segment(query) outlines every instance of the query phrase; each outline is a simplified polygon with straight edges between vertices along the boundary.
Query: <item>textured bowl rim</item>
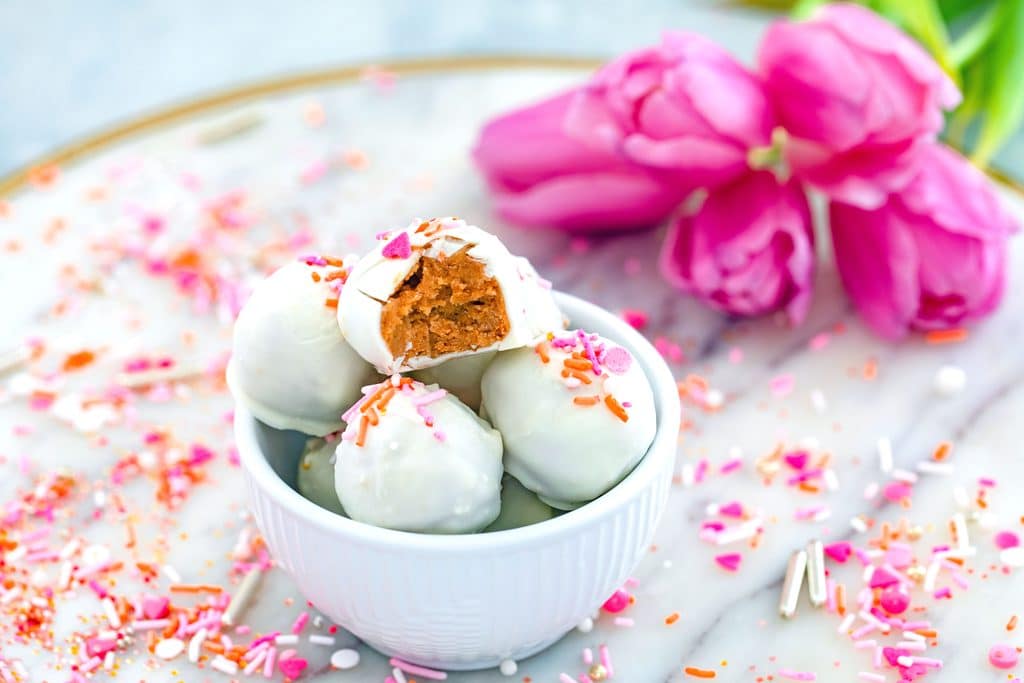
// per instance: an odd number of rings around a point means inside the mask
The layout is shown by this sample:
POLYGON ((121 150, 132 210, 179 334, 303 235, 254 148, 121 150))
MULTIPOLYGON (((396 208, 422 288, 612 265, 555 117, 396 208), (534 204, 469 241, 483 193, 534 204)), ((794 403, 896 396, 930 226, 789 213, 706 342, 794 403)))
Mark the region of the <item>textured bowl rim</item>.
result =
POLYGON ((487 533, 447 535, 424 534, 380 528, 337 515, 311 502, 289 486, 274 472, 259 446, 256 434, 257 422, 244 407, 236 402, 234 421, 235 436, 242 466, 258 488, 280 506, 306 522, 336 535, 339 540, 388 548, 408 548, 423 552, 445 553, 486 550, 493 552, 517 549, 570 535, 614 513, 644 491, 664 470, 666 458, 674 462, 680 418, 680 404, 675 380, 663 358, 643 336, 621 318, 594 304, 561 292, 554 292, 558 304, 573 322, 596 323, 596 327, 612 331, 611 337, 622 344, 638 358, 652 386, 657 414, 656 434, 646 454, 625 479, 600 497, 580 507, 552 519, 523 527, 487 533))

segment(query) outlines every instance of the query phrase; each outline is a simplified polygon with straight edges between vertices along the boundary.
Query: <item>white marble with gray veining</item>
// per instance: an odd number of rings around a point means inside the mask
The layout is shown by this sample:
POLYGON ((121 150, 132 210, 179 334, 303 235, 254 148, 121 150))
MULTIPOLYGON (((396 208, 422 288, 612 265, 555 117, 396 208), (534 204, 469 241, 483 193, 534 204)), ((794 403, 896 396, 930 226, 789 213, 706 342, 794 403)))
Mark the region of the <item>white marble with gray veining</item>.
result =
MULTIPOLYGON (((810 319, 795 331, 772 319, 732 322, 677 294, 656 276, 654 266, 659 233, 642 233, 571 245, 561 234, 519 231, 496 220, 466 154, 476 129, 485 116, 578 79, 577 72, 524 71, 404 78, 388 91, 367 83, 265 100, 242 107, 263 122, 244 136, 211 146, 193 144, 210 117, 126 144, 66 171, 57 187, 16 197, 9 218, 0 218, 0 244, 17 239, 24 247, 14 255, 0 250, 0 327, 3 344, 40 334, 56 349, 104 348, 101 358, 60 390, 73 391, 104 384, 128 354, 147 350, 205 363, 228 347, 228 326, 214 314, 198 315, 164 283, 140 276, 134 264, 101 265, 103 254, 84 248, 88 235, 125 229, 125 207, 132 203, 166 214, 170 233, 189 233, 196 219, 196 196, 180 187, 182 172, 199 178, 204 198, 244 187, 255 223, 249 232, 257 243, 308 222, 323 252, 365 249, 373 233, 415 217, 454 213, 493 228, 515 252, 528 256, 557 287, 614 309, 639 308, 651 314, 646 334, 682 345, 686 360, 673 366, 678 378, 697 373, 726 395, 723 409, 709 414, 689 403, 683 408, 692 427, 681 436, 679 466, 706 458, 718 466, 740 449, 744 470, 689 488, 675 485, 652 551, 636 571, 634 628, 620 627, 604 616, 591 634, 573 633, 548 651, 520 664, 520 676, 544 683, 581 672, 580 649, 607 643, 616 662, 616 680, 631 683, 691 680, 681 670, 689 665, 718 670, 718 680, 749 682, 783 668, 816 671, 821 682, 853 681, 871 659, 835 634, 837 618, 802 606, 798 619, 785 623, 776 617, 777 595, 787 555, 810 537, 850 537, 849 517, 862 514, 896 521, 902 511, 865 501, 862 492, 870 481, 882 481, 873 448, 880 435, 892 438, 898 467, 913 469, 941 440, 955 441, 953 479, 923 475, 906 516, 941 533, 954 508, 953 482, 973 488, 980 475, 999 478, 990 498, 998 527, 1011 528, 1024 512, 1018 488, 1024 477, 1019 421, 1024 409, 1024 299, 1021 295, 1024 246, 1015 240, 1011 283, 1004 307, 960 345, 929 346, 918 340, 895 346, 879 342, 855 321, 830 264, 821 266, 810 319), (819 499, 762 483, 751 464, 780 441, 793 445, 810 439, 832 454, 841 489, 819 499), (768 524, 759 549, 744 549, 741 570, 731 575, 714 566, 715 549, 697 539, 706 504, 738 499, 762 509, 768 524), (339 164, 308 187, 297 180, 314 163, 354 150, 364 151, 370 164, 361 171, 339 164), (936 370, 949 362, 967 370, 967 388, 955 398, 937 398, 931 387, 936 370), (70 261, 84 277, 104 272, 102 292, 68 295, 68 275, 57 270, 70 261), (794 509, 826 501, 833 515, 820 523, 793 521, 794 509), (302 115, 314 99, 325 107, 327 125, 311 130, 302 115), (770 380, 792 374, 795 387, 786 397, 772 395, 770 380), (43 243, 42 234, 58 215, 68 224, 52 244, 43 243), (110 191, 103 201, 85 199, 85 192, 100 184, 110 191), (831 332, 827 347, 812 352, 808 340, 831 332), (828 408, 816 411, 809 396, 820 390, 828 408), (70 308, 58 319, 50 311, 64 298, 70 308), (864 379, 865 364, 877 363, 877 378, 864 379), (675 611, 681 618, 670 627, 662 620, 675 611)), ((227 395, 199 382, 168 402, 138 401, 133 419, 102 429, 110 444, 101 445, 48 413, 33 413, 13 391, 9 374, 0 385, 0 491, 5 500, 30 481, 16 463, 24 461, 32 474, 62 464, 101 482, 116 455, 139 447, 140 432, 151 425, 168 425, 180 438, 200 440, 221 453, 208 483, 197 486, 183 507, 168 517, 147 511, 153 484, 137 479, 121 491, 130 508, 139 512, 140 553, 173 564, 186 581, 224 582, 229 552, 244 521, 245 498, 239 471, 222 456, 230 441, 227 395), (17 436, 14 426, 36 425, 32 437, 17 436)), ((944 672, 930 680, 979 683, 1007 680, 985 662, 989 645, 1009 638, 1002 627, 1014 610, 1024 609, 1024 581, 1013 575, 972 581, 971 588, 928 612, 943 634, 935 655, 946 659, 944 672)), ((247 619, 258 629, 281 628, 299 612, 302 599, 291 579, 276 570, 269 575, 247 619)), ((305 644, 313 680, 378 683, 389 673, 384 659, 361 647, 362 664, 353 671, 330 671, 326 651, 305 644)), ((179 662, 151 672, 141 659, 121 667, 117 680, 228 680, 220 674, 196 671, 179 662)), ((72 612, 99 613, 94 597, 83 593, 73 602, 61 601, 57 638, 79 627, 72 612)), ((90 523, 85 507, 72 526, 94 542, 124 543, 118 525, 90 523)), ((4 645, 4 656, 19 656, 33 669, 33 680, 64 681, 39 652, 4 645)), ((981 555, 975 565, 984 571, 997 557, 986 531, 972 526, 981 555)), ((508 681, 492 671, 451 675, 455 683, 508 681)))

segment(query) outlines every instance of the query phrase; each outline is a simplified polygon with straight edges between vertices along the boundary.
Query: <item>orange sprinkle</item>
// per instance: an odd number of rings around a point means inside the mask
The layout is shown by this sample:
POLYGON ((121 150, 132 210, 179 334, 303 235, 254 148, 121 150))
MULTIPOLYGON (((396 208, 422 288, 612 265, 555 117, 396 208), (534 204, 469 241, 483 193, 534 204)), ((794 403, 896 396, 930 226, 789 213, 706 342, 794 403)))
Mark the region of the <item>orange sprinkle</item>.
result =
POLYGON ((590 360, 583 360, 568 358, 563 361, 563 365, 567 368, 584 371, 590 371, 594 368, 590 360))
POLYGON ((321 281, 321 277, 319 273, 315 271, 311 271, 311 277, 313 282, 319 282, 321 281))
POLYGON ((171 592, 190 593, 199 593, 203 592, 212 593, 220 593, 223 591, 222 587, 210 584, 173 584, 170 588, 171 592))
POLYGON ((327 298, 324 303, 326 307, 331 308, 338 308, 338 298, 327 298))
POLYGON ((535 345, 535 351, 541 359, 542 363, 546 363, 550 362, 550 357, 547 351, 547 345, 543 342, 535 345))
POLYGON ((578 405, 591 406, 596 405, 601 399, 597 396, 578 396, 573 399, 574 404, 578 405))
POLYGON ((208 639, 203 641, 202 645, 204 649, 205 649, 218 654, 224 654, 224 646, 220 643, 208 639))
POLYGON ((671 625, 677 622, 680 616, 677 612, 675 612, 665 617, 665 625, 671 625))
POLYGON ((845 616, 846 610, 846 590, 844 584, 837 584, 835 587, 835 600, 838 614, 841 616, 845 616))
POLYGON ((91 364, 95 359, 95 355, 92 351, 84 350, 71 354, 66 357, 62 367, 65 372, 77 370, 91 364))
POLYGON ((328 265, 336 267, 343 267, 344 261, 336 257, 324 256, 323 259, 328 265))
POLYGON ((366 435, 369 424, 369 418, 365 414, 361 416, 359 428, 356 440, 356 445, 360 447, 364 446, 365 444, 366 435))
POLYGON ((968 338, 968 331, 963 328, 953 328, 944 330, 933 330, 926 333, 925 338, 926 343, 931 344, 935 344, 956 343, 964 341, 968 338))
POLYGON ((924 637, 929 638, 933 638, 937 637, 937 633, 935 630, 927 629, 917 629, 915 632, 924 637))
POLYGON ((163 638, 168 638, 176 632, 179 626, 180 621, 178 615, 172 615, 169 623, 162 633, 163 638))
POLYGON ((605 404, 613 414, 617 416, 622 422, 628 422, 629 417, 625 410, 617 400, 612 395, 606 395, 604 401, 605 404))
POLYGON ((0 218, 5 218, 11 216, 11 209, 10 204, 7 200, 0 199, 0 218))
POLYGON ((684 673, 692 677, 704 679, 714 679, 717 675, 715 671, 702 669, 695 667, 689 666, 684 668, 684 673))
POLYGON ((27 176, 29 182, 36 187, 46 187, 52 185, 59 178, 60 172, 59 167, 54 164, 47 164, 35 167, 29 170, 27 176))
POLYGON ((589 376, 578 370, 570 370, 568 374, 579 380, 584 384, 590 384, 593 382, 589 376))
POLYGON ((377 408, 381 413, 385 412, 387 405, 395 394, 396 393, 393 387, 388 387, 380 396, 377 402, 377 408))
POLYGON ((379 423, 379 417, 375 409, 371 408, 370 410, 366 412, 365 416, 369 421, 370 426, 377 426, 379 423))
POLYGON ((936 461, 941 461, 948 457, 952 453, 953 445, 947 441, 942 441, 936 448, 932 455, 932 459, 936 461))
POLYGON ((342 269, 343 270, 336 270, 329 273, 326 277, 326 281, 331 281, 339 279, 342 279, 343 283, 346 279, 347 281, 348 272, 342 269))
POLYGON ((1018 620, 1017 615, 1012 615, 1010 619, 1006 625, 1006 631, 1012 631, 1016 628, 1018 620))

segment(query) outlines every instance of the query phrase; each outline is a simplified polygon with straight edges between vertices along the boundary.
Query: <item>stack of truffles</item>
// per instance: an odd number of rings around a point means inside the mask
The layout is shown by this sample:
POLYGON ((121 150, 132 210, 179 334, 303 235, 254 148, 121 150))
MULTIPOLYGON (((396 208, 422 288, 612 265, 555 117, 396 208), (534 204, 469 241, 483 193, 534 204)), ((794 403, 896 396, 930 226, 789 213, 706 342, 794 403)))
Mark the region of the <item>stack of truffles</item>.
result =
POLYGON ((457 218, 417 221, 403 230, 380 235, 377 247, 363 258, 304 257, 279 269, 258 286, 236 322, 228 381, 236 400, 262 422, 277 429, 297 430, 310 436, 299 463, 297 486, 301 494, 328 510, 377 527, 428 533, 468 533, 506 529, 539 522, 595 499, 619 482, 646 453, 656 430, 653 396, 645 374, 626 349, 588 330, 569 330, 547 284, 526 259, 512 255, 496 237, 457 218))

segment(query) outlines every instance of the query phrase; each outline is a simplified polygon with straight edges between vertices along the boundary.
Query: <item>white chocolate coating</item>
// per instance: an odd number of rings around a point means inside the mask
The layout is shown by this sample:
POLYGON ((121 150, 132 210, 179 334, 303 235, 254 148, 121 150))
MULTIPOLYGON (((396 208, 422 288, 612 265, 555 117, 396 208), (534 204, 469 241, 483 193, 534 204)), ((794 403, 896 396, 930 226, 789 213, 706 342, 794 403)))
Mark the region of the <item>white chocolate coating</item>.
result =
POLYGON ((373 381, 374 371, 343 338, 334 309, 324 303, 338 296, 333 289, 337 285, 325 278, 337 267, 309 265, 298 261, 283 266, 258 285, 234 325, 233 355, 227 371, 227 380, 234 396, 259 420, 277 429, 293 429, 319 437, 342 428, 341 413, 358 398, 360 387, 373 381), (318 283, 313 280, 314 271, 322 278, 318 283))
POLYGON ((655 434, 656 422, 653 393, 643 371, 626 350, 596 335, 584 335, 599 362, 600 374, 595 374, 592 368, 577 370, 567 378, 562 376, 566 360, 579 366, 581 359, 571 357, 574 350, 583 356, 582 362, 590 366, 579 331, 562 334, 538 346, 501 353, 490 365, 482 378, 483 409, 504 438, 506 470, 551 506, 570 510, 603 494, 621 480, 645 454, 655 434), (616 403, 627 418, 625 422, 607 402, 616 403))
POLYGON ((483 531, 487 532, 498 531, 517 528, 530 525, 551 519, 556 515, 556 511, 550 506, 540 500, 538 496, 525 487, 513 477, 507 474, 502 479, 501 504, 501 510, 496 520, 483 531))
POLYGON ((502 436, 452 395, 438 388, 395 376, 380 384, 365 388, 366 396, 346 413, 348 425, 336 450, 335 483, 338 497, 351 519, 386 528, 427 533, 474 533, 486 527, 499 515, 502 469, 502 436), (392 392, 384 408, 374 407, 389 387, 393 389, 400 381, 408 382, 392 392), (370 412, 378 422, 372 426, 370 412))
POLYGON ((534 288, 527 287, 525 276, 520 274, 521 264, 496 237, 459 219, 442 218, 429 222, 440 229, 417 232, 423 221, 416 221, 403 230, 392 232, 356 264, 339 300, 338 317, 346 339, 359 354, 384 374, 410 371, 438 365, 451 358, 489 351, 516 348, 533 343, 546 327, 529 315, 539 297, 534 288), (394 356, 381 333, 381 318, 384 305, 399 289, 421 258, 455 254, 467 246, 469 256, 484 264, 486 276, 495 278, 502 291, 510 330, 505 338, 487 347, 442 355, 435 358, 394 356), (385 255, 388 245, 403 232, 409 237, 410 251, 406 257, 390 257, 385 255))
POLYGON ((475 411, 479 411, 481 400, 481 380, 484 372, 496 355, 497 351, 488 351, 471 355, 452 358, 439 365, 411 372, 413 378, 426 384, 436 384, 458 398, 465 404, 475 411))
POLYGON ((540 276, 527 258, 516 256, 517 270, 526 287, 526 311, 531 329, 538 330, 543 334, 549 331, 565 330, 568 321, 557 305, 552 294, 551 283, 540 276))
POLYGON ((345 512, 338 499, 334 483, 334 458, 337 441, 328 442, 321 438, 312 438, 307 440, 304 450, 299 459, 296 478, 296 485, 299 493, 312 502, 332 512, 344 516, 345 512))

